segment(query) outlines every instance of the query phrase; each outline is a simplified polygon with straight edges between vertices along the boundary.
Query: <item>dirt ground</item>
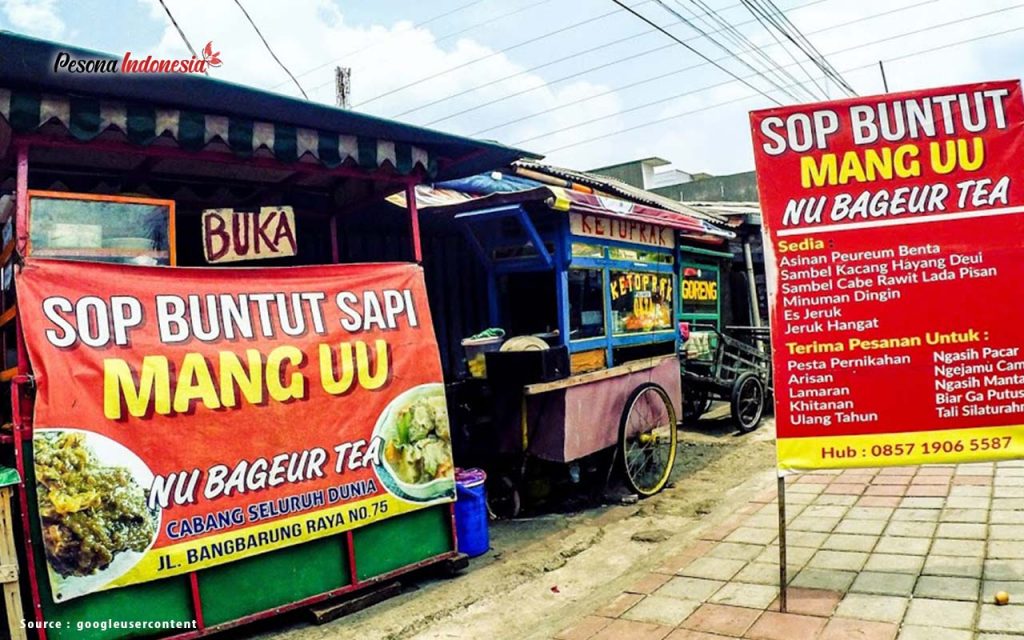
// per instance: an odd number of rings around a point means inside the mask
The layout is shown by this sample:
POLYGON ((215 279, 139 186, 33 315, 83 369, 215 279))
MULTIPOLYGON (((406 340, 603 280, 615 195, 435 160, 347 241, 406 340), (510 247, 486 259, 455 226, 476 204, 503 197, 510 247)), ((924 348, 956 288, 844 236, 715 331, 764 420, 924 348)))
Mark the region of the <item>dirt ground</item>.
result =
POLYGON ((593 610, 692 541, 700 531, 727 517, 735 506, 774 483, 774 423, 768 418, 754 434, 736 435, 722 406, 714 408, 707 418, 691 429, 681 430, 675 472, 669 487, 656 496, 632 505, 603 506, 574 513, 555 513, 508 521, 492 522, 490 552, 474 560, 460 576, 450 579, 425 576, 407 584, 401 594, 362 611, 324 625, 314 626, 300 614, 270 622, 270 626, 240 629, 241 636, 280 640, 373 639, 506 639, 528 640, 547 638, 593 610))

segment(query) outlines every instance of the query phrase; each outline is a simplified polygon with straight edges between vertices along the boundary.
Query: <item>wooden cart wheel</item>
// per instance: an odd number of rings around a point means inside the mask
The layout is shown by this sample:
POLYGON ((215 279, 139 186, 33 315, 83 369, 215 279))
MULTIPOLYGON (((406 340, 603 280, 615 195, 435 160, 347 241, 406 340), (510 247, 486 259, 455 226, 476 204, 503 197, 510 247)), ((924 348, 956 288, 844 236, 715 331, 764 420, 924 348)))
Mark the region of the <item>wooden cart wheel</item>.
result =
POLYGON ((752 372, 745 372, 734 381, 730 400, 732 416, 740 431, 746 433, 756 429, 760 422, 764 412, 765 402, 765 391, 763 382, 758 375, 752 372))
POLYGON ((620 443, 624 474, 628 486, 640 496, 649 497, 659 492, 667 483, 675 460, 677 443, 676 416, 671 400, 663 388, 655 383, 644 383, 634 390, 625 404, 620 426, 620 443))

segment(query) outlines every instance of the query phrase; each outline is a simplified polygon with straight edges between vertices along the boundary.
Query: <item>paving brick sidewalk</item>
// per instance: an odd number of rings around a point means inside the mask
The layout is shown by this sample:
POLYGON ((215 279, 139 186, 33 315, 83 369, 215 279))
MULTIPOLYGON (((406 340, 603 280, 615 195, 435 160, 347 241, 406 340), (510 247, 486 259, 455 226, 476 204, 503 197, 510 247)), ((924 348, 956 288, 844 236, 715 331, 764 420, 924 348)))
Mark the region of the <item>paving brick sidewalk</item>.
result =
POLYGON ((787 480, 788 560, 789 572, 788 613, 778 612, 778 520, 775 490, 757 496, 729 520, 708 531, 699 540, 596 611, 555 636, 559 640, 721 640, 726 637, 777 640, 973 640, 1004 640, 1024 638, 1024 460, 990 464, 852 470, 801 475, 787 480), (1011 605, 998 607, 991 603, 997 590, 1011 593, 1011 605))

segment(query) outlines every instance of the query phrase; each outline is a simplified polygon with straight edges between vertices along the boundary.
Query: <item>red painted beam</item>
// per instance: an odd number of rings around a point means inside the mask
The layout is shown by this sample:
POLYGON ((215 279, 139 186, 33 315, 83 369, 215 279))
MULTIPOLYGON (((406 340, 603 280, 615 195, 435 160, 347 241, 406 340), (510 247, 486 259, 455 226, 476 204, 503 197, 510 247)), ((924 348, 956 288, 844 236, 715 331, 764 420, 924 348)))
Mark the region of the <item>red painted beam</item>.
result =
POLYGON ((407 208, 409 213, 410 219, 413 253, 415 262, 422 263, 422 254, 418 213, 414 183, 407 183, 406 188, 406 194, 407 208))
POLYGON ((329 168, 317 163, 296 162, 292 163, 284 163, 271 158, 241 157, 229 152, 209 151, 190 152, 176 147, 156 146, 141 146, 104 140, 96 140, 85 142, 36 134, 20 134, 15 137, 16 143, 24 146, 28 145, 47 148, 61 148, 86 149, 114 153, 129 153, 155 157, 186 159, 192 161, 201 160, 224 164, 250 166, 294 172, 346 177, 401 185, 421 181, 421 176, 417 174, 406 176, 380 170, 374 172, 343 166, 329 168))

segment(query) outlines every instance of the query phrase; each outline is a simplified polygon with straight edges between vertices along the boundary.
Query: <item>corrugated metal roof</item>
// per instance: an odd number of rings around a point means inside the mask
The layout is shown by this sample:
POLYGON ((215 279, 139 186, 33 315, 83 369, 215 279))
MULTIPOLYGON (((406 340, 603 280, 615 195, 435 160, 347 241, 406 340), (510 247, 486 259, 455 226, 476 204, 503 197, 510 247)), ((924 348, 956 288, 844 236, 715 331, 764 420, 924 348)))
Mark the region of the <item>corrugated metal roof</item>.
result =
POLYGON ((710 201, 686 201, 685 205, 695 210, 718 216, 725 220, 728 226, 736 226, 745 223, 760 225, 761 208, 758 202, 710 201))
POLYGON ((727 218, 706 210, 699 210, 680 202, 655 193, 634 187, 614 178, 592 173, 563 168, 531 160, 520 160, 512 164, 513 167, 519 167, 581 184, 617 197, 642 204, 695 217, 713 223, 723 223, 727 218))
MULTIPOLYGON (((541 203, 556 211, 572 211, 659 225, 676 229, 693 240, 719 242, 724 239, 734 237, 734 233, 725 229, 722 223, 714 224, 702 218, 685 213, 666 210, 608 196, 584 193, 550 185, 543 185, 533 188, 516 191, 496 191, 489 194, 472 194, 448 188, 438 188, 426 185, 416 185, 417 207, 422 210, 431 210, 449 215, 507 204, 541 203)), ((403 208, 407 207, 404 191, 388 196, 388 202, 403 208)))
MULTIPOLYGON (((540 156, 493 142, 471 139, 356 112, 189 73, 141 74, 109 73, 53 73, 54 60, 60 52, 67 52, 74 58, 119 59, 113 55, 0 30, 0 86, 5 89, 141 103, 169 109, 189 110, 337 134, 384 140, 423 148, 438 161, 437 178, 442 179, 461 177, 503 166, 519 158, 540 156)), ((228 53, 224 64, 233 64, 228 53)))

